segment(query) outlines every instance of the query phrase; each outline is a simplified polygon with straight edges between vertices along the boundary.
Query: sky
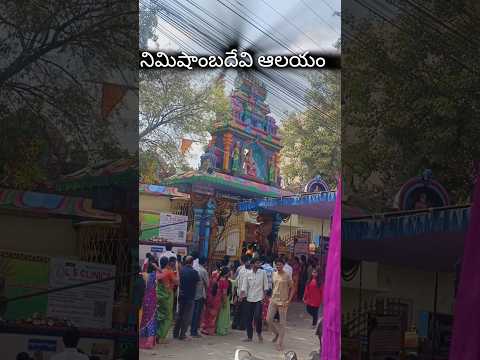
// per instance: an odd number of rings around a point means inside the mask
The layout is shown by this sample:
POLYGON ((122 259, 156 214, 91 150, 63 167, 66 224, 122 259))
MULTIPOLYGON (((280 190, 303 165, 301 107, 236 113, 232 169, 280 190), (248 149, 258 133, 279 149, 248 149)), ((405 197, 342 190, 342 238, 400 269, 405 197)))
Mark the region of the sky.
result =
MULTIPOLYGON (((142 0, 148 7, 159 6, 164 9, 163 16, 158 16, 157 41, 149 40, 148 47, 152 50, 182 50, 189 54, 193 53, 202 54, 213 52, 205 48, 189 28, 181 29, 183 22, 177 23, 171 21, 172 13, 179 14, 201 25, 212 36, 225 39, 224 34, 237 32, 241 48, 253 47, 266 54, 289 54, 289 49, 296 53, 311 52, 329 52, 336 51, 334 45, 340 37, 341 20, 339 15, 341 0, 149 0, 142 0)), ((284 113, 302 110, 302 105, 298 105, 298 101, 287 101, 270 92, 280 90, 270 89, 267 83, 267 102, 270 106, 273 115, 279 123, 285 117, 284 113)), ((304 74, 294 70, 280 70, 285 79, 307 88, 308 84, 304 74)), ((188 161, 194 168, 198 165, 202 144, 195 144, 191 149, 188 161)), ((234 71, 228 71, 226 75, 228 93, 236 75, 234 71)))
MULTIPOLYGON (((280 40, 296 51, 303 50, 317 51, 324 49, 333 49, 333 45, 340 35, 340 17, 335 15, 332 10, 340 11, 340 0, 334 0, 229 0, 199 0, 195 1, 183 0, 176 1, 146 0, 146 5, 165 4, 180 9, 188 10, 208 21, 215 26, 221 26, 208 15, 212 14, 240 32, 245 39, 242 45, 247 44, 247 39, 262 47, 267 48, 275 53, 286 52, 280 45, 267 36, 262 34, 262 30, 269 30, 272 36, 280 40), (235 11, 229 10, 227 6, 235 11)), ((162 21, 158 34, 161 35, 157 44, 151 43, 152 48, 155 44, 157 48, 171 48, 175 49, 177 44, 165 34, 169 32, 190 47, 201 51, 202 47, 189 39, 174 26, 162 21)))

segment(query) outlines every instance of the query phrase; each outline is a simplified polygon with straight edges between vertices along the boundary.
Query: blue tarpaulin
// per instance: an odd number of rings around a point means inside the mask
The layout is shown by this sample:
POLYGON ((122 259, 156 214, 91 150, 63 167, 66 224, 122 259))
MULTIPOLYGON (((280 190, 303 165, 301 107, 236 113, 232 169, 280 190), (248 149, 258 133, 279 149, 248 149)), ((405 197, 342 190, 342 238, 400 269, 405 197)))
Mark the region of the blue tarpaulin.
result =
POLYGON ((343 245, 343 256, 352 259, 408 266, 436 271, 453 271, 456 263, 463 253, 463 245, 470 218, 470 207, 461 207, 459 208, 446 208, 434 209, 418 213, 388 214, 388 216, 375 216, 357 219, 345 219, 342 225, 343 245))
POLYGON ((336 197, 335 192, 323 192, 319 193, 301 194, 294 196, 275 198, 255 199, 238 203, 237 208, 238 211, 253 211, 266 210, 278 212, 286 214, 296 214, 313 218, 330 218, 332 215, 336 197))

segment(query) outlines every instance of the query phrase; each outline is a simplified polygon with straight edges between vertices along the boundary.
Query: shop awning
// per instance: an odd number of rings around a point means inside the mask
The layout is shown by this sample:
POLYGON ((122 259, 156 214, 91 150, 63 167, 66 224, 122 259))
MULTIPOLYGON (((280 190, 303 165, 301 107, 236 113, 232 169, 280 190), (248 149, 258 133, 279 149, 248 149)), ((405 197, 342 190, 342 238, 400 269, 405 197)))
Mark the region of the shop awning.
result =
POLYGON ((252 200, 241 202, 237 204, 237 210, 242 212, 247 211, 257 211, 264 210, 282 213, 283 214, 295 214, 312 218, 320 218, 324 219, 332 217, 336 196, 335 192, 322 192, 320 193, 300 194, 292 196, 287 196, 279 198, 269 198, 252 200))
POLYGON ((120 215, 113 213, 93 208, 93 200, 85 198, 35 192, 24 191, 20 191, 9 189, 0 189, 0 209, 15 211, 21 211, 46 215, 68 217, 73 218, 95 220, 105 220, 119 222, 121 219, 120 215))
POLYGON ((137 158, 126 158, 128 159, 110 160, 105 160, 93 166, 86 167, 67 175, 63 176, 59 181, 52 185, 55 190, 61 193, 84 190, 90 190, 94 188, 102 188, 116 186, 125 186, 129 188, 131 184, 137 183, 138 179, 137 158))
POLYGON ((457 207, 455 208, 444 208, 427 210, 422 212, 390 214, 382 216, 376 216, 354 219, 345 219, 342 226, 343 240, 343 256, 355 260, 373 261, 388 264, 413 267, 436 271, 453 271, 455 264, 463 254, 463 246, 470 215, 470 207, 457 207))
POLYGON ((164 196, 172 198, 183 198, 188 199, 190 196, 187 194, 179 192, 176 188, 157 185, 151 184, 140 184, 139 188, 139 192, 142 193, 155 196, 164 196))
POLYGON ((199 171, 189 171, 189 172, 171 177, 164 180, 161 185, 169 187, 176 187, 180 192, 189 193, 201 193, 207 195, 212 195, 216 193, 221 193, 244 198, 275 197, 279 197, 293 194, 277 187, 230 175, 217 172, 207 173, 199 171))

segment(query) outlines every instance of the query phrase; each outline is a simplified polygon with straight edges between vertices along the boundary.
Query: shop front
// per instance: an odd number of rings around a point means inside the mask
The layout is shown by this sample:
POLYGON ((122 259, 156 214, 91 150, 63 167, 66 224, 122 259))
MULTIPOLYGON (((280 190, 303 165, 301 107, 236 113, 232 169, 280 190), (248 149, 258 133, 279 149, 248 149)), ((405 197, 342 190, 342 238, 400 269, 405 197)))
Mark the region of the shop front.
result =
POLYGON ((12 353, 2 352, 2 357, 14 359, 19 352, 26 351, 37 359, 46 360, 64 347, 60 338, 69 325, 79 327, 82 339, 79 346, 85 353, 98 356, 103 360, 112 360, 127 343, 133 329, 118 314, 127 310, 123 297, 125 285, 122 277, 118 280, 117 275, 124 269, 118 267, 115 262, 98 261, 100 247, 90 244, 93 240, 84 233, 87 227, 92 234, 92 227, 101 227, 103 231, 95 231, 95 242, 110 243, 112 252, 123 248, 120 239, 116 236, 121 218, 116 214, 94 208, 92 200, 78 197, 0 189, 0 215, 2 246, 0 250, 0 296, 4 301, 0 309, 0 327, 1 337, 0 348, 7 349, 12 353), (58 291, 52 290, 95 281, 99 283, 58 291))

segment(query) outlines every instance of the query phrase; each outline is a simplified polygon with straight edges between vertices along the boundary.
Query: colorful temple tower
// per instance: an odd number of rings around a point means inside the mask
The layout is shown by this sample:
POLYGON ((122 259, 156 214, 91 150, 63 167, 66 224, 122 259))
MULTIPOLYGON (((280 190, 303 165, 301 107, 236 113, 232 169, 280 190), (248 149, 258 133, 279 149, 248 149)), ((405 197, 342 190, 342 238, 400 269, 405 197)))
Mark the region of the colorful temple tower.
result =
MULTIPOLYGON (((166 179, 163 185, 177 187, 179 191, 190 194, 193 208, 194 219, 192 248, 199 251, 202 256, 212 257, 212 245, 225 229, 225 223, 233 216, 243 216, 243 214, 233 214, 236 202, 247 199, 284 196, 291 194, 281 189, 281 180, 279 168, 281 141, 276 124, 265 101, 267 93, 265 86, 250 74, 242 74, 237 77, 231 96, 232 115, 218 120, 211 134, 212 138, 205 153, 201 157, 200 169, 166 179)), ((269 222, 272 229, 269 239, 270 246, 277 233, 281 222, 281 214, 262 214, 262 222, 269 222)), ((244 234, 240 231, 240 243, 244 234)), ((268 242, 264 245, 268 249, 268 242)))

